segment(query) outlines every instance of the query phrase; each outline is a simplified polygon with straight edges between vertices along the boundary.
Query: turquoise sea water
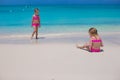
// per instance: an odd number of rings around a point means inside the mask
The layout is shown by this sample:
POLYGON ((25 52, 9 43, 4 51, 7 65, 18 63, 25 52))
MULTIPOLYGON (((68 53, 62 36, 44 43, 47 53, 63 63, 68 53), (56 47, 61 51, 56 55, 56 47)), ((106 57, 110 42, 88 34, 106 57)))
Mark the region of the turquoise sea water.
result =
POLYGON ((31 20, 32 16, 34 13, 34 8, 38 8, 40 9, 41 27, 39 30, 40 33, 59 33, 76 32, 86 31, 91 27, 95 27, 101 31, 113 32, 120 31, 120 5, 43 5, 35 6, 24 5, 20 6, 0 6, 0 35, 7 34, 26 34, 31 33, 33 29, 31 27, 31 20))

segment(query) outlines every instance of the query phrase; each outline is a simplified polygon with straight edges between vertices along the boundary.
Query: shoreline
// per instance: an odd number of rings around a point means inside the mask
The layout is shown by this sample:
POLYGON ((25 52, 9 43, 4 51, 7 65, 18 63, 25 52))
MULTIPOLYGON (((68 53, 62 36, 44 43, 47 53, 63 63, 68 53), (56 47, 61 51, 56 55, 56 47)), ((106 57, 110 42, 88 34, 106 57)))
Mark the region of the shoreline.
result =
MULTIPOLYGON (((40 44, 49 43, 69 43, 67 44, 71 43, 73 44, 80 43, 85 44, 83 43, 88 42, 89 38, 89 34, 85 32, 82 32, 78 33, 59 33, 55 34, 57 33, 51 34, 39 34, 37 41, 34 37, 31 41, 30 36, 31 36, 30 34, 20 35, 0 35, 0 44, 31 44, 35 42, 39 44, 40 42, 40 44)), ((120 45, 120 41, 119 43, 120 38, 119 36, 120 34, 120 32, 110 32, 112 33, 108 32, 100 32, 99 34, 102 39, 103 39, 103 43, 108 44, 120 45)))

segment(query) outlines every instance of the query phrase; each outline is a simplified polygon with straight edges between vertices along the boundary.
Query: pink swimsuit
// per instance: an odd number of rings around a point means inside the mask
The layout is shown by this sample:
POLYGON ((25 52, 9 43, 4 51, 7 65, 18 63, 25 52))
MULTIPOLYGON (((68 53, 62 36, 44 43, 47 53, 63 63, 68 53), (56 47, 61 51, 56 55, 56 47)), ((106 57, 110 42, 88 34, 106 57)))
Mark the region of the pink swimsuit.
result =
MULTIPOLYGON (((33 15, 33 20, 40 20, 39 15, 33 15)), ((37 27, 41 26, 40 25, 40 23, 33 23, 32 21, 32 26, 37 27)))
MULTIPOLYGON (((90 52, 100 52, 101 51, 100 48, 95 48, 91 47, 90 52)), ((100 40, 92 40, 92 42, 97 43, 98 42, 102 42, 102 40, 98 39, 100 40)))

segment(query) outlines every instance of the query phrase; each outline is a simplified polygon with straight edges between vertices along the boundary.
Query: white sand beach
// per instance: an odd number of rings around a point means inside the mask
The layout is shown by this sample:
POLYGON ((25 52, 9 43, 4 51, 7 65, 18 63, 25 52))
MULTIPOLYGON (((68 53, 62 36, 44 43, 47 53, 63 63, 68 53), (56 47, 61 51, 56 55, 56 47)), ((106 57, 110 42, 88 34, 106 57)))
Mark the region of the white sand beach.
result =
POLYGON ((82 42, 86 42, 88 38, 87 35, 89 34, 85 33, 73 34, 69 34, 63 35, 65 34, 47 35, 40 35, 39 39, 37 40, 34 39, 32 40, 29 39, 29 36, 23 36, 25 37, 18 36, 16 39, 16 36, 1 36, 0 39, 0 80, 120 80, 120 41, 119 43, 120 37, 120 33, 116 32, 110 33, 105 33, 105 32, 100 34, 103 39, 104 45, 103 50, 105 51, 98 53, 92 53, 76 48, 76 43, 85 44, 82 42))

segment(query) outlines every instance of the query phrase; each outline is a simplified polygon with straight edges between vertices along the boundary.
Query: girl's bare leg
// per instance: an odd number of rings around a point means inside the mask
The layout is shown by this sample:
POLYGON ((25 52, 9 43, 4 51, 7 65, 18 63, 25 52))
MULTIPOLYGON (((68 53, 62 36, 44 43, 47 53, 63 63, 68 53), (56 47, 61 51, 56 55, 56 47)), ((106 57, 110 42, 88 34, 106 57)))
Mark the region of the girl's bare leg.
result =
POLYGON ((31 39, 32 39, 34 35, 36 32, 36 27, 34 27, 34 31, 33 31, 31 39))
POLYGON ((38 39, 38 27, 36 27, 36 39, 38 39))

